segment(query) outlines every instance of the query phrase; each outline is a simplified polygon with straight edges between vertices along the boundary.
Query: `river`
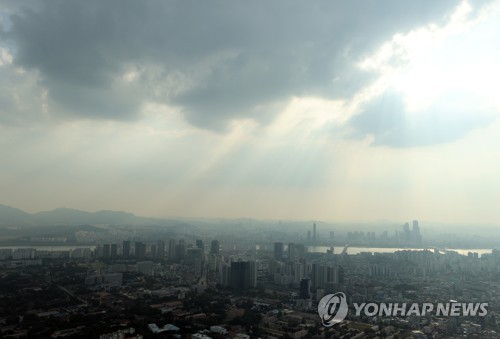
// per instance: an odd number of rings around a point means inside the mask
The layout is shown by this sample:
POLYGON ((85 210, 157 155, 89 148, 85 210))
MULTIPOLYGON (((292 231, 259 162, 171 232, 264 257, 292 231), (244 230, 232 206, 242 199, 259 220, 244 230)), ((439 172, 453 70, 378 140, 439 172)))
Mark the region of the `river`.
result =
MULTIPOLYGON (((352 254, 350 255, 358 254, 362 252, 383 253, 393 253, 397 251, 411 250, 412 251, 422 251, 426 249, 422 248, 390 248, 384 247, 380 248, 370 247, 348 247, 347 254, 352 254)), ((447 248, 444 250, 451 251, 455 251, 462 255, 466 255, 470 252, 475 252, 480 256, 484 254, 491 254, 493 250, 489 249, 455 249, 447 248)), ((326 251, 330 249, 330 247, 324 246, 307 246, 308 252, 313 252, 326 253, 326 251)), ((340 254, 344 247, 342 246, 334 247, 334 254, 340 254)), ((429 248, 427 249, 434 250, 429 248)))

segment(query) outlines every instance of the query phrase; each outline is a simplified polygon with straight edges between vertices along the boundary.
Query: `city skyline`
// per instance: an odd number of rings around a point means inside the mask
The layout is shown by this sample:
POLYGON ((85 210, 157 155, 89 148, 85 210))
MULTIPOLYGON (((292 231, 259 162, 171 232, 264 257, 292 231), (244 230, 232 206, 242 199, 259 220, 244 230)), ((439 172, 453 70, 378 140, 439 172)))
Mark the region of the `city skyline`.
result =
POLYGON ((0 0, 0 202, 32 213, 62 207, 88 211, 117 210, 152 217, 202 217, 352 221, 408 220, 412 217, 433 222, 498 224, 497 202, 500 198, 500 101, 496 93, 500 76, 498 38, 500 2, 432 1, 417 4, 388 1, 383 5, 353 2, 320 2, 314 5, 297 2, 209 4, 195 4, 191 2, 118 2, 36 1, 19 2, 0 0))

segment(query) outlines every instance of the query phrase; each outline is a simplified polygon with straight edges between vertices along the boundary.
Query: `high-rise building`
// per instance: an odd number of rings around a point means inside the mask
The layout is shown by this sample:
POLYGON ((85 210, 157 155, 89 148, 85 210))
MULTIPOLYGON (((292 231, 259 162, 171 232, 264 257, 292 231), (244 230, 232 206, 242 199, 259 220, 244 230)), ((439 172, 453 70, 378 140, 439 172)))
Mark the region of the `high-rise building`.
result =
POLYGON ((186 263, 192 265, 194 264, 196 260, 203 261, 203 254, 204 254, 201 248, 197 247, 191 247, 186 249, 186 263))
POLYGON ((313 223, 313 242, 316 243, 317 241, 317 234, 316 227, 316 223, 313 223))
POLYGON ((282 242, 275 242, 274 245, 274 259, 277 260, 282 260, 283 258, 284 250, 284 246, 282 242))
POLYGON ((210 271, 217 271, 219 268, 220 259, 221 259, 218 255, 214 254, 210 254, 208 257, 208 267, 210 271))
POLYGON ((110 256, 113 258, 116 258, 118 254, 118 245, 116 244, 111 244, 110 252, 110 256))
POLYGON ((165 255, 165 242, 162 240, 158 240, 157 245, 157 257, 161 259, 164 259, 165 255))
POLYGON ((220 272, 220 279, 219 281, 222 286, 226 287, 230 287, 231 279, 231 267, 229 264, 225 263, 221 263, 220 272))
POLYGON ((104 244, 103 247, 103 257, 106 258, 110 258, 111 254, 110 248, 110 244, 104 244))
POLYGON ((412 228, 414 232, 416 230, 419 231, 419 224, 418 220, 413 220, 412 223, 412 228))
POLYGON ((196 247, 200 248, 203 252, 204 250, 204 244, 203 240, 199 239, 197 239, 196 242, 196 247))
POLYGON ((152 257, 156 257, 157 255, 157 245, 154 245, 154 244, 150 246, 150 256, 152 257))
POLYGON ((287 252, 287 256, 289 260, 295 260, 297 256, 295 245, 294 243, 289 243, 288 245, 287 252))
POLYGON ((168 259, 171 260, 175 260, 176 258, 176 252, 175 248, 176 246, 174 238, 169 240, 168 255, 168 259))
POLYGON ((312 280, 311 283, 313 289, 324 289, 328 284, 339 283, 339 274, 337 266, 326 265, 318 263, 313 263, 312 267, 311 276, 312 280))
POLYGON ((420 231, 418 220, 413 220, 412 224, 411 239, 412 244, 417 245, 421 245, 422 240, 421 236, 420 231))
POLYGON ((135 257, 140 258, 144 258, 146 254, 146 246, 144 243, 140 242, 135 242, 135 257))
POLYGON ((295 244, 294 249, 295 247, 296 257, 299 258, 299 259, 304 257, 305 255, 306 249, 304 245, 305 244, 295 244))
POLYGON ((125 257, 125 258, 130 256, 130 241, 123 241, 122 250, 122 256, 125 257))
POLYGON ((339 265, 338 268, 338 275, 337 273, 338 278, 338 282, 339 284, 343 284, 344 283, 345 273, 343 267, 339 265))
POLYGON ((256 265, 255 261, 241 261, 237 262, 231 262, 230 279, 230 287, 234 289, 243 289, 256 287, 257 283, 257 274, 256 265))
POLYGON ((411 234, 409 226, 409 223, 405 223, 403 226, 403 238, 404 242, 409 243, 411 238, 410 234, 411 234))
POLYGON ((218 240, 212 240, 211 245, 210 255, 211 254, 213 254, 218 255, 220 251, 220 244, 218 240))
POLYGON ((293 263, 292 278, 292 283, 295 284, 299 284, 301 280, 302 279, 306 276, 305 273, 305 266, 303 263, 299 262, 295 262, 293 263))
POLYGON ((175 256, 177 260, 184 260, 186 256, 186 245, 185 240, 181 239, 177 245, 176 244, 175 256))
POLYGON ((309 299, 310 297, 310 280, 309 278, 305 278, 300 281, 299 294, 299 298, 302 299, 309 299))

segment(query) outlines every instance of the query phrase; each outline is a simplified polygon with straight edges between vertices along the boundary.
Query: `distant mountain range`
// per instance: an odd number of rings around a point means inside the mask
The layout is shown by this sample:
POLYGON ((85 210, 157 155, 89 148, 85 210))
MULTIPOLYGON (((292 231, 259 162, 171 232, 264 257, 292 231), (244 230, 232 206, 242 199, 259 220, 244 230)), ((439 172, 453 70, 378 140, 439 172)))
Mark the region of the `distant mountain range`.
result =
POLYGON ((0 225, 5 226, 25 226, 48 225, 99 225, 103 224, 114 225, 154 225, 164 223, 166 220, 136 216, 135 214, 119 211, 112 211, 104 210, 96 212, 88 212, 74 209, 64 208, 59 208, 49 211, 45 211, 31 214, 16 208, 0 204, 0 225))

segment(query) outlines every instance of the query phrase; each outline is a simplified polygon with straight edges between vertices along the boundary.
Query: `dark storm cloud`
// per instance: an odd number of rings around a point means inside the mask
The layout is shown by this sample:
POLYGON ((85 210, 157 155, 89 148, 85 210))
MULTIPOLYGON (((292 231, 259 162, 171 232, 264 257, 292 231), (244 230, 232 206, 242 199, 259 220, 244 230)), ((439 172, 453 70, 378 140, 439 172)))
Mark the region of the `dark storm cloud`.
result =
POLYGON ((362 139, 368 135, 373 137, 372 146, 408 147, 436 145, 451 142, 461 138, 474 129, 486 126, 496 120, 493 112, 481 108, 481 102, 478 98, 466 93, 454 93, 444 96, 433 106, 417 112, 408 112, 401 93, 387 93, 374 99, 366 105, 361 113, 352 117, 348 123, 353 130, 350 137, 362 139))
POLYGON ((311 95, 327 98, 347 98, 364 85, 371 75, 362 73, 354 67, 353 63, 397 32, 403 32, 423 24, 438 21, 459 3, 455 0, 437 1, 326 1, 305 2, 299 1, 131 1, 61 1, 42 1, 35 9, 24 9, 11 17, 7 37, 14 46, 14 62, 19 66, 39 71, 43 85, 48 89, 50 98, 65 111, 84 116, 117 119, 133 119, 144 100, 152 100, 178 106, 184 111, 188 120, 199 126, 214 128, 235 117, 268 118, 274 108, 293 96, 311 95), (136 84, 127 85, 117 81, 131 66, 143 71, 136 84), (178 84, 166 80, 175 75, 183 81, 178 84))

